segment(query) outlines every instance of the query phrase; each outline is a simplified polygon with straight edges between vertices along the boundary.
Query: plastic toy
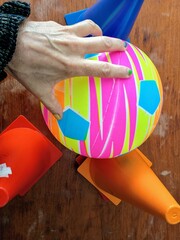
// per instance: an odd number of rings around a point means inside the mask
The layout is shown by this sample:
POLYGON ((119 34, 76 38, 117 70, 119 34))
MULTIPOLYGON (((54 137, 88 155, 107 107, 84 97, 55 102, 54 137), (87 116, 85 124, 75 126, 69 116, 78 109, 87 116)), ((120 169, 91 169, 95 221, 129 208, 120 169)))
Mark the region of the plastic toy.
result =
POLYGON ((45 173, 61 156, 62 154, 44 135, 40 133, 38 129, 33 126, 25 117, 19 116, 10 126, 1 133, 0 138, 0 201, 0 207, 4 206, 13 198, 17 195, 24 195, 45 173))
POLYGON ((98 2, 91 7, 87 9, 72 13, 66 14, 65 17, 66 23, 69 25, 76 23, 83 20, 90 19, 92 20, 100 26, 103 32, 103 35, 108 36, 120 38, 126 40, 127 40, 128 37, 137 16, 142 5, 144 1, 145 0, 99 0, 98 2), (103 10, 103 15, 102 13, 103 10))
POLYGON ((146 140, 153 130, 156 125, 159 118, 162 105, 162 89, 160 77, 154 65, 148 57, 139 49, 131 44, 128 44, 127 50, 124 52, 102 53, 91 58, 98 61, 108 61, 113 63, 127 66, 133 70, 133 74, 131 78, 127 79, 110 79, 90 77, 77 77, 63 81, 55 86, 55 93, 64 110, 63 116, 62 120, 57 121, 51 113, 44 107, 42 107, 43 115, 50 130, 59 141, 68 148, 81 155, 96 158, 112 158, 131 151, 139 146, 146 140))
MULTIPOLYGON (((157 215, 163 218, 170 224, 176 224, 180 222, 180 206, 175 200, 158 178, 150 168, 152 163, 137 149, 129 153, 119 157, 111 159, 100 159, 88 158, 82 163, 78 169, 78 172, 83 176, 101 192, 105 197, 111 201, 117 206, 121 200, 128 202, 154 215, 157 215)), ((83 159, 78 159, 79 163, 81 163, 83 159)))

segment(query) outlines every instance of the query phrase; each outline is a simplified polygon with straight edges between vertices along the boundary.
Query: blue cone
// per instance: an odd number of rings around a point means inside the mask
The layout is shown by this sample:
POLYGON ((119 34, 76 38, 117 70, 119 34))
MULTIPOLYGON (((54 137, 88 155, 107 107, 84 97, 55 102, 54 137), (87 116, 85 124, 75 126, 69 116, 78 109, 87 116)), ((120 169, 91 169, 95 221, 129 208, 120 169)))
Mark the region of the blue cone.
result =
POLYGON ((127 40, 131 30, 133 26, 144 0, 100 0, 95 4, 89 8, 85 11, 79 16, 78 22, 86 19, 90 19, 92 20, 100 26, 103 31, 103 35, 106 36, 114 37, 119 38, 125 40, 127 40))

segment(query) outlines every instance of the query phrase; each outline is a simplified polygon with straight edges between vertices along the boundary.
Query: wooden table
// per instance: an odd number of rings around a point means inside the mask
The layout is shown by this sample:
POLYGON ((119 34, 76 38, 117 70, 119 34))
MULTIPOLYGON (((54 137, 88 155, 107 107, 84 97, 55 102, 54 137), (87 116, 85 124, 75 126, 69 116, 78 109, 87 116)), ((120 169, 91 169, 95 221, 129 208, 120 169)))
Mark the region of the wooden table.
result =
MULTIPOLYGON (((8 79, 0 83, 0 131, 6 128, 15 118, 21 114, 25 116, 63 152, 63 156, 31 190, 23 197, 16 197, 6 206, 0 210, 0 240, 36 240, 180 240, 180 224, 173 226, 169 225, 161 219, 148 214, 124 202, 117 207, 103 200, 95 188, 76 172, 75 158, 76 154, 63 147, 51 134, 43 120, 40 109, 38 100, 34 97, 15 80, 9 77, 8 79)), ((146 0, 131 33, 131 41, 149 55, 156 65, 161 76, 164 90, 164 104, 160 120, 156 129, 149 139, 139 148, 153 163, 153 169, 175 198, 180 202, 180 150, 179 146, 180 140, 180 21, 179 13, 180 9, 180 0, 161 0, 157 1, 151 0, 146 0)), ((84 8, 92 5, 96 0, 53 0, 49 1, 45 0, 31 0, 32 12, 31 19, 36 20, 53 20, 65 25, 63 14, 84 8)))

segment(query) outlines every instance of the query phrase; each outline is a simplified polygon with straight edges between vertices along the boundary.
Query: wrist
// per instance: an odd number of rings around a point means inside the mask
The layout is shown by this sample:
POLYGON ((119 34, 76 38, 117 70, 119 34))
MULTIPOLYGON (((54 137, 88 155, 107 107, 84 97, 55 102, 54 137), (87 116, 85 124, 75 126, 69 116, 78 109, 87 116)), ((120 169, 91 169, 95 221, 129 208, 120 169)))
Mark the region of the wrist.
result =
POLYGON ((15 50, 16 46, 16 42, 18 30, 20 25, 30 14, 30 6, 28 3, 16 1, 11 1, 13 2, 7 2, 0 6, 0 80, 3 80, 7 75, 4 71, 4 69, 10 60, 11 60, 15 50))

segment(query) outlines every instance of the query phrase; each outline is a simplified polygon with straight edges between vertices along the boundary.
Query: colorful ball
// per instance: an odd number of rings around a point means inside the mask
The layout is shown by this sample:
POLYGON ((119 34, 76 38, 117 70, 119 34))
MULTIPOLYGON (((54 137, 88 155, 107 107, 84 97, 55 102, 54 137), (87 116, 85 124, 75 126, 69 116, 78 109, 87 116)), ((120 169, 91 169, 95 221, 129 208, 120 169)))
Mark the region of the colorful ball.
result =
POLYGON ((92 57, 90 59, 98 61, 110 62, 114 64, 123 65, 129 67, 133 72, 132 76, 128 79, 109 79, 89 76, 76 77, 62 81, 55 86, 55 94, 58 100, 63 107, 63 118, 57 121, 51 113, 42 105, 42 112, 46 123, 53 135, 65 146, 71 150, 81 155, 96 158, 112 158, 126 153, 140 146, 150 135, 158 122, 162 106, 162 87, 160 78, 156 68, 148 56, 132 44, 128 44, 127 50, 123 52, 102 53, 92 57))

